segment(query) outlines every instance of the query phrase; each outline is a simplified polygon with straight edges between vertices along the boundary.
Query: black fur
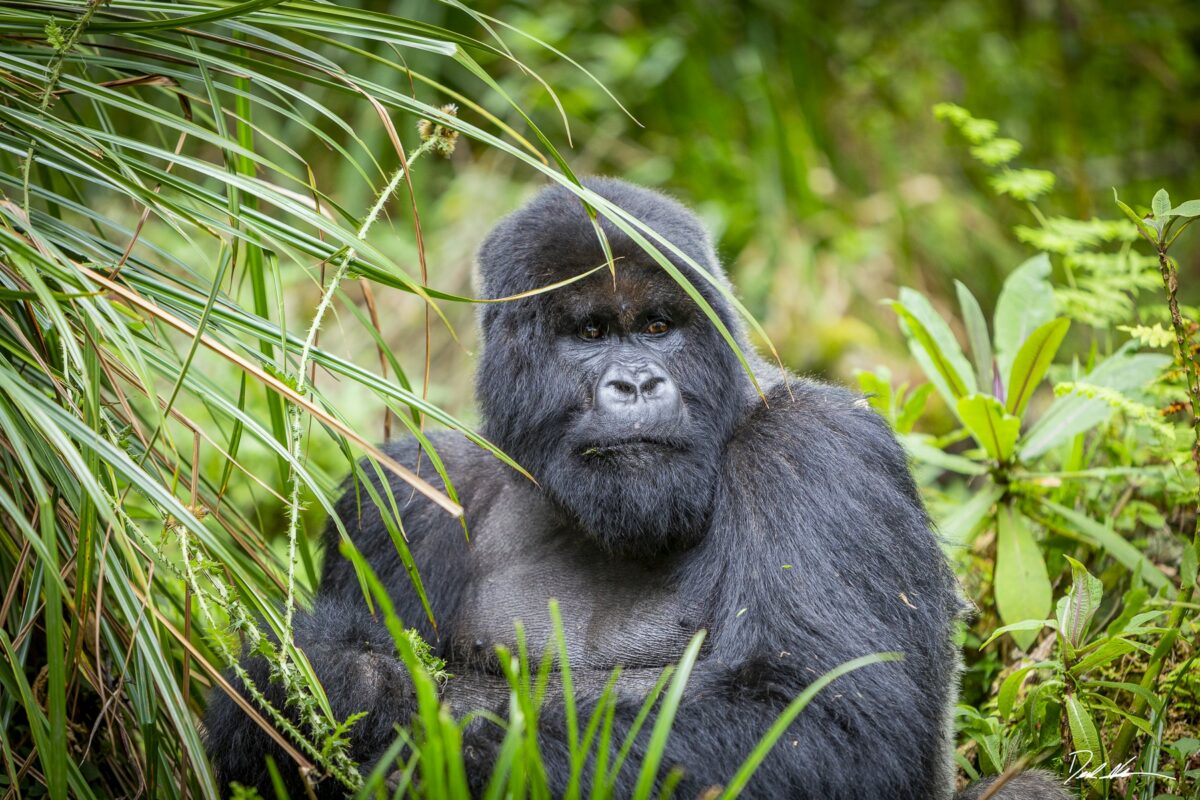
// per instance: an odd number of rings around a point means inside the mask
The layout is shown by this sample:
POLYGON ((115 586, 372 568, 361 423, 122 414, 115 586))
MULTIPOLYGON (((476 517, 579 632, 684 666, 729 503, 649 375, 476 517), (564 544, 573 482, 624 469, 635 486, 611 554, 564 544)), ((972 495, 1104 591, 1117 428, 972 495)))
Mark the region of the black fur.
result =
MULTIPOLYGON (((513 645, 513 618, 521 618, 534 653, 551 641, 546 600, 559 597, 583 712, 615 665, 626 666, 613 739, 619 742, 660 670, 677 659, 696 629, 710 631, 667 746, 666 764, 686 768, 678 796, 691 797, 726 781, 781 710, 815 678, 853 657, 898 650, 905 660, 862 668, 820 693, 770 754, 751 782, 750 795, 797 798, 949 798, 953 789, 951 713, 959 664, 950 633, 963 605, 906 465, 905 455, 882 420, 851 392, 784 373, 753 357, 762 399, 710 321, 634 241, 604 222, 617 262, 616 283, 607 270, 550 293, 485 307, 481 315, 484 350, 476 387, 486 434, 533 473, 535 486, 455 434, 434 437, 465 508, 472 536, 468 544, 457 523, 394 478, 391 484, 441 635, 432 631, 378 512, 364 492, 348 491, 336 511, 384 582, 405 622, 418 628, 450 663, 446 700, 457 713, 485 706, 502 712, 508 693, 492 656, 495 644, 513 645), (594 408, 597 379, 612 361, 661 365, 684 401, 678 415, 637 431, 594 408), (601 341, 585 341, 575 334, 590 319, 610 334, 601 341), (669 319, 669 333, 649 336, 645 320, 669 319)), ((352 567, 331 546, 316 606, 299 629, 298 640, 321 677, 336 713, 371 712, 354 730, 356 756, 368 764, 392 741, 391 726, 406 723, 414 705, 378 626, 366 616, 352 567)), ((559 281, 603 263, 604 254, 581 204, 565 189, 551 188, 497 227, 480 252, 483 294, 498 299, 559 281)), ((619 181, 594 178, 586 185, 658 231, 727 286, 701 223, 678 202, 619 181)), ((264 787, 263 753, 282 754, 219 692, 207 717, 208 747, 222 779, 264 787)), ((551 784, 561 787, 569 772, 562 705, 552 702, 540 722, 551 784)), ((485 782, 498 730, 482 723, 466 730, 476 790, 485 782)), ((1062 797, 1052 781, 1029 775, 995 795, 1009 800, 1062 797)), ((730 308, 715 288, 679 262, 748 352, 752 352, 730 308)), ((391 455, 441 485, 412 440, 390 445, 391 455)), ((630 794, 633 771, 627 770, 617 796, 630 794)), ((246 663, 261 685, 263 665, 252 658, 246 663)), ((327 780, 317 791, 337 796, 327 780)), ((632 757, 647 745, 644 732, 632 757)))

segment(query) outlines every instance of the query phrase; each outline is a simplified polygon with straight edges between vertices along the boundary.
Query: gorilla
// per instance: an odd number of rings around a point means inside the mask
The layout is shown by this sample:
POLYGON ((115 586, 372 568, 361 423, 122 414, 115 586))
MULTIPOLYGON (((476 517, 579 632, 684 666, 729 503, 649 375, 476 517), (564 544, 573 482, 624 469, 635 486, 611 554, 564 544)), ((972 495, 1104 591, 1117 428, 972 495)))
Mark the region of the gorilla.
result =
MULTIPOLYGON (((667 196, 617 180, 596 178, 584 185, 657 232, 710 274, 711 281, 668 254, 732 333, 758 379, 761 393, 700 306, 628 235, 602 220, 616 266, 550 291, 481 307, 482 354, 476 381, 483 433, 535 476, 534 483, 455 433, 430 436, 464 508, 470 530, 397 479, 375 489, 394 496, 438 627, 433 629, 366 487, 350 487, 335 509, 358 549, 377 572, 404 624, 416 627, 449 666, 443 700, 456 715, 486 708, 504 715, 510 693, 496 656, 497 644, 516 650, 515 620, 521 620, 531 653, 554 645, 548 600, 558 598, 581 717, 591 712, 612 669, 620 665, 612 742, 621 742, 663 668, 678 661, 696 631, 708 631, 669 737, 663 766, 684 769, 677 796, 692 798, 725 783, 783 709, 817 677, 853 658, 894 650, 904 659, 861 667, 820 692, 768 755, 747 788, 751 797, 941 799, 954 793, 952 710, 960 666, 952 628, 966 608, 896 440, 883 419, 846 389, 791 375, 756 355, 720 285, 729 288, 707 232, 695 215, 667 196)), ((297 616, 296 643, 308 656, 338 717, 369 712, 351 731, 353 758, 372 767, 415 711, 412 686, 387 631, 367 612, 353 565, 339 553, 332 525, 321 583, 311 612, 297 616)), ((592 222, 573 192, 553 186, 497 225, 478 253, 482 297, 506 298, 560 282, 606 261, 592 222)), ((264 756, 286 768, 287 756, 219 690, 206 718, 207 747, 223 785, 236 781, 271 795, 264 756)), ((539 720, 541 747, 552 789, 560 795, 570 774, 565 707, 552 691, 539 720)), ((478 718, 462 732, 473 795, 485 786, 503 731, 478 718)), ((991 790, 993 797, 1025 800, 1066 797, 1047 776, 1026 772, 991 790)), ((387 445, 389 454, 442 486, 414 439, 387 445)), ((283 699, 263 660, 249 654, 243 665, 274 703, 283 699)), ((624 769, 615 796, 631 796, 637 769, 624 769)), ((650 725, 644 725, 630 755, 635 763, 648 744, 650 725)), ((340 788, 327 779, 314 787, 318 796, 338 797, 340 788)))

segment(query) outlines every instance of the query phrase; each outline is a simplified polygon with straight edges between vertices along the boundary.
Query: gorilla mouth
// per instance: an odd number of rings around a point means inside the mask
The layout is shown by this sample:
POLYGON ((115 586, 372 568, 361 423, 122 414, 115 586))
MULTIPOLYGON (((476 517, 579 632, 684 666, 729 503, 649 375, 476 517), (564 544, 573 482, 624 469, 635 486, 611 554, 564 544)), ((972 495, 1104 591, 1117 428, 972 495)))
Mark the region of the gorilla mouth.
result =
POLYGON ((686 449, 684 444, 678 440, 661 437, 640 436, 613 440, 589 443, 577 449, 577 454, 585 460, 596 459, 603 459, 616 456, 641 454, 645 453, 667 451, 681 451, 686 449))

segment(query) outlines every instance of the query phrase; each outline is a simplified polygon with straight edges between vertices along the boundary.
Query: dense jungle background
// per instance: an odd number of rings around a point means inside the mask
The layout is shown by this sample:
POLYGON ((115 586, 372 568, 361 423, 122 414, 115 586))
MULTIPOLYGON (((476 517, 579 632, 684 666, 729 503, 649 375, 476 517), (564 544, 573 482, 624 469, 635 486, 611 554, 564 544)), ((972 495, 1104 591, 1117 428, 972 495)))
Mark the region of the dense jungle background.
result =
MULTIPOLYGON (((372 444, 428 426, 474 426, 472 256, 489 226, 549 182, 548 173, 611 174, 668 191, 701 212, 746 306, 789 369, 860 387, 900 433, 976 616, 962 628, 966 671, 956 719, 962 780, 1033 764, 1061 773, 1080 797, 1200 798, 1200 666, 1197 662, 1197 328, 1200 276, 1200 138, 1200 3, 1067 0, 888 2, 375 3, 25 0, 0 4, 0 644, 0 797, 215 797, 197 726, 207 691, 243 640, 275 660, 292 702, 311 713, 313 736, 291 743, 297 761, 336 773, 364 796, 382 792, 380 775, 359 776, 345 760, 345 727, 325 714, 307 669, 261 634, 259 616, 287 637, 280 601, 304 602, 321 562, 317 541, 342 479, 372 444)), ((434 709, 414 726, 405 796, 458 796, 454 725, 434 709)), ((539 796, 536 738, 514 723, 515 754, 496 780, 497 796, 539 796)), ((414 671, 436 668, 410 643, 414 671)))

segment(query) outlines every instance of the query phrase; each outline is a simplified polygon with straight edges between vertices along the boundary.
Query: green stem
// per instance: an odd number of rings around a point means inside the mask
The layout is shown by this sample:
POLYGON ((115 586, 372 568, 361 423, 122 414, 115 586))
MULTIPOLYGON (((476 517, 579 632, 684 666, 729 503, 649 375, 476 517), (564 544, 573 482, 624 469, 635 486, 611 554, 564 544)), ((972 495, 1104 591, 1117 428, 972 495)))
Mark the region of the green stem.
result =
MULTIPOLYGON (((1187 394, 1191 407, 1190 425, 1193 431, 1192 458, 1198 479, 1200 479, 1200 383, 1197 379, 1197 364, 1190 352, 1190 335, 1179 309, 1178 298, 1178 274, 1174 263, 1167 254, 1168 244, 1160 241, 1156 245, 1161 277, 1167 294, 1168 306, 1176 338, 1177 355, 1184 368, 1187 394)), ((1182 586, 1169 614, 1166 627, 1167 631, 1152 655, 1140 684, 1146 690, 1153 693, 1159 677, 1178 636, 1195 589, 1194 581, 1186 586, 1182 586)), ((1136 727, 1127 719, 1121 725, 1110 753, 1109 763, 1119 764, 1124 762, 1136 733, 1136 727)), ((1192 547, 1200 550, 1200 496, 1196 504, 1192 547)), ((1137 695, 1130 710, 1133 716, 1141 716, 1145 711, 1148 701, 1137 695)))
MULTIPOLYGON (((301 456, 302 428, 301 412, 299 406, 291 404, 288 412, 290 425, 292 465, 290 471, 288 513, 288 533, 287 592, 283 636, 289 645, 293 640, 293 623, 295 604, 295 575, 297 563, 297 546, 301 508, 300 499, 301 485, 296 466, 301 456)), ((357 253, 354 247, 346 247, 334 257, 335 269, 314 314, 301 351, 296 373, 297 392, 304 393, 306 389, 306 374, 318 333, 323 320, 341 283, 349 272, 357 253)), ((406 169, 402 166, 396 171, 368 213, 356 234, 359 241, 363 240, 404 178, 406 169)), ((434 148, 434 139, 423 142, 406 160, 409 167, 422 155, 434 148)), ((286 661, 286 647, 280 652, 286 661)))
MULTIPOLYGON (((89 0, 80 17, 71 27, 61 45, 57 46, 49 67, 47 80, 43 90, 38 109, 43 113, 48 110, 65 64, 65 57, 76 45, 104 0, 89 0)), ((35 141, 31 138, 22 166, 22 178, 23 206, 27 220, 32 224, 29 189, 31 168, 36 147, 35 141)))

